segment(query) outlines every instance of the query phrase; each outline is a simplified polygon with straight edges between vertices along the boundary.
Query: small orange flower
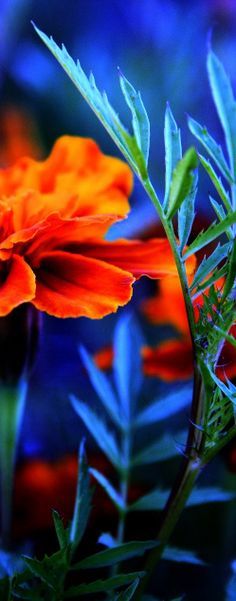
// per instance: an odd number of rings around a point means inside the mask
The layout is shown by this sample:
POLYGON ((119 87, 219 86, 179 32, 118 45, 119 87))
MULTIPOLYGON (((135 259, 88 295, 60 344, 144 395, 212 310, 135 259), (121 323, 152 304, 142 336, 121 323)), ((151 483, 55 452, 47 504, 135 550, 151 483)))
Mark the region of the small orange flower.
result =
POLYGON ((125 216, 129 210, 128 197, 132 187, 132 176, 129 168, 120 160, 103 155, 93 140, 64 136, 56 142, 48 159, 40 162, 24 157, 11 167, 0 170, 0 317, 5 315, 22 303, 31 302, 38 309, 58 317, 80 317, 100 318, 116 310, 131 299, 133 282, 142 275, 156 278, 177 273, 168 241, 164 239, 156 239, 145 242, 121 240, 109 243, 104 237, 111 225, 125 216))

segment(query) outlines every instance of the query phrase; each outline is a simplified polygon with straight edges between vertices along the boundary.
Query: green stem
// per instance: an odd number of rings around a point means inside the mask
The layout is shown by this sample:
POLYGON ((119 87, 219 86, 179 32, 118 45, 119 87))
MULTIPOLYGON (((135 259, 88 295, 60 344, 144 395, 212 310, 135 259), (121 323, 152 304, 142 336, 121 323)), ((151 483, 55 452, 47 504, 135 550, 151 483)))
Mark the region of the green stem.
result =
POLYGON ((0 470, 1 492, 1 532, 2 544, 4 548, 9 547, 10 541, 12 505, 13 480, 16 454, 16 450, 23 414, 27 390, 27 384, 25 380, 22 380, 19 385, 14 387, 6 386, 0 388, 0 470))

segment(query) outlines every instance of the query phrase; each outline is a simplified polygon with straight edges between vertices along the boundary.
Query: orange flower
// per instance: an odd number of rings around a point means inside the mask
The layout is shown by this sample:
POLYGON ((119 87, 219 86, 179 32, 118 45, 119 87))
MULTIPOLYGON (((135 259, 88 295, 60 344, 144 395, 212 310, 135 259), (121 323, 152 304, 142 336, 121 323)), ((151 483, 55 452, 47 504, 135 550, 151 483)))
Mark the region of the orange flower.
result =
POLYGON ((132 185, 132 176, 128 167, 118 159, 104 156, 93 140, 64 136, 56 142, 48 159, 41 162, 28 158, 22 158, 13 166, 0 171, 0 316, 4 316, 21 303, 30 302, 38 309, 58 317, 80 317, 100 318, 116 310, 131 299, 133 282, 142 275, 156 278, 177 273, 168 242, 164 239, 150 240, 146 242, 121 240, 109 243, 104 237, 111 225, 125 216, 129 209, 128 198, 132 185))

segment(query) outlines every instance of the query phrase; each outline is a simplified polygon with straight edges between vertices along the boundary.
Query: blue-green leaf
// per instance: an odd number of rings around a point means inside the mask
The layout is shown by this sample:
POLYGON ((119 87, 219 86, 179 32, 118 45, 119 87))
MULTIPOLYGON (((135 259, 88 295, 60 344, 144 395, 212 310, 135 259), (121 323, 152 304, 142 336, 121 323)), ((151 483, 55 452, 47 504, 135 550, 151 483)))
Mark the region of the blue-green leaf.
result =
POLYGON ((121 459, 120 454, 117 443, 114 436, 110 430, 105 424, 103 420, 86 404, 78 399, 74 395, 70 395, 70 399, 73 407, 84 423, 92 436, 96 441, 99 447, 105 454, 109 459, 114 466, 119 469, 121 466, 121 459))
MULTIPOLYGON (((233 491, 225 491, 217 487, 200 487, 194 489, 189 498, 185 506, 188 507, 210 503, 225 502, 235 499, 236 495, 233 491)), ((154 489, 154 490, 142 497, 137 501, 130 506, 130 510, 139 511, 144 511, 151 510, 149 511, 162 510, 169 497, 170 491, 158 489, 154 489)))
POLYGON ((104 592, 110 591, 121 587, 133 582, 138 578, 142 578, 145 574, 145 572, 134 572, 132 573, 122 574, 115 576, 109 578, 105 580, 97 580, 93 582, 81 584, 77 586, 74 586, 65 592, 64 597, 67 598, 71 598, 86 594, 104 592))
POLYGON ((165 141, 165 197, 163 207, 165 209, 167 205, 168 201, 172 177, 175 167, 182 157, 181 134, 173 115, 171 110, 169 104, 167 104, 165 115, 164 137, 165 141))
POLYGON ((182 252, 188 241, 192 228, 193 223, 195 216, 195 200, 197 192, 197 188, 198 176, 197 171, 194 172, 192 187, 188 195, 182 203, 180 208, 178 212, 178 231, 180 250, 182 252))
POLYGON ((138 146, 144 157, 147 166, 149 154, 150 140, 150 125, 147 113, 141 98, 140 92, 137 92, 135 89, 119 70, 120 77, 120 81, 121 89, 125 98, 126 102, 130 109, 132 114, 132 122, 134 135, 138 146))
POLYGON ((52 510, 52 514, 55 528, 60 548, 63 549, 68 545, 68 532, 65 528, 59 514, 56 510, 52 510))
POLYGON ((182 446, 186 442, 187 433, 186 431, 182 431, 174 434, 165 434, 158 440, 142 450, 133 457, 132 462, 133 466, 141 465, 150 464, 167 460, 178 455, 179 451, 178 446, 182 446))
POLYGON ((168 546, 165 549, 162 556, 163 559, 172 561, 180 563, 187 563, 195 565, 206 565, 204 561, 203 561, 196 555, 194 551, 168 546))
POLYGON ((223 245, 219 243, 213 252, 207 258, 205 255, 197 270, 194 275, 194 279, 189 289, 192 290, 196 287, 211 274, 211 272, 215 270, 219 263, 228 256, 232 246, 233 245, 229 242, 223 245))
POLYGON ((227 212, 231 212, 232 209, 229 195, 227 191, 225 189, 220 178, 218 177, 209 160, 205 159, 200 153, 199 155, 199 159, 205 170, 209 176, 216 190, 224 204, 227 211, 227 212))
POLYGON ((105 476, 96 469, 94 468, 90 468, 90 472, 97 481, 100 484, 119 511, 124 511, 126 508, 126 506, 121 495, 117 492, 113 486, 105 476))
POLYGON ((136 590, 138 586, 140 581, 138 577, 126 590, 122 592, 117 596, 116 601, 130 601, 133 597, 134 593, 136 590))
POLYGON ((196 152, 194 148, 189 148, 182 158, 177 164, 174 170, 169 193, 167 209, 167 218, 171 219, 180 207, 182 203, 191 191, 193 183, 194 173, 193 173, 197 166, 197 156, 196 152))
POLYGON ((189 128, 192 133, 201 143, 211 157, 215 162, 222 174, 227 180, 231 184, 233 181, 231 174, 222 150, 221 146, 217 144, 213 137, 209 133, 206 127, 201 125, 197 121, 190 117, 188 117, 188 124, 189 128))
POLYGON ((152 549, 158 545, 158 543, 155 539, 150 541, 133 541, 116 546, 99 552, 88 557, 73 565, 72 568, 73 570, 82 569, 91 569, 114 565, 115 564, 129 559, 135 557, 142 556, 147 550, 152 549))
POLYGON ((135 403, 141 387, 143 378, 142 373, 142 368, 141 347, 143 343, 143 338, 137 322, 131 314, 124 314, 117 322, 114 333, 114 358, 113 363, 114 375, 117 391, 119 396, 122 415, 122 420, 128 425, 132 417, 132 413, 135 408, 135 403))
POLYGON ((184 254, 184 258, 186 259, 190 256, 195 253, 199 250, 203 248, 221 235, 227 232, 228 228, 233 224, 236 223, 236 211, 230 214, 224 219, 219 223, 212 223, 207 230, 201 232, 189 246, 184 254))
POLYGON ((208 55, 207 65, 209 78, 214 101, 225 135, 232 173, 233 179, 235 175, 236 161, 236 105, 230 81, 226 73, 222 64, 213 51, 210 51, 208 55))
POLYGON ((108 379, 104 373, 99 369, 84 347, 81 346, 79 350, 82 361, 88 372, 89 377, 93 386, 99 397, 103 405, 107 412, 110 416, 113 421, 117 426, 122 427, 122 422, 120 416, 120 410, 118 402, 116 396, 110 383, 108 379))
POLYGON ((79 455, 79 471, 76 495, 72 520, 69 533, 69 538, 73 551, 77 548, 84 534, 88 521, 91 509, 91 502, 93 494, 93 490, 90 486, 89 472, 85 452, 85 444, 83 439, 80 444, 79 455))
POLYGON ((173 415, 184 409, 190 403, 192 395, 192 385, 191 383, 177 389, 175 386, 175 391, 167 395, 163 398, 153 402, 145 408, 138 414, 134 424, 136 428, 138 428, 154 423, 164 420, 173 415))

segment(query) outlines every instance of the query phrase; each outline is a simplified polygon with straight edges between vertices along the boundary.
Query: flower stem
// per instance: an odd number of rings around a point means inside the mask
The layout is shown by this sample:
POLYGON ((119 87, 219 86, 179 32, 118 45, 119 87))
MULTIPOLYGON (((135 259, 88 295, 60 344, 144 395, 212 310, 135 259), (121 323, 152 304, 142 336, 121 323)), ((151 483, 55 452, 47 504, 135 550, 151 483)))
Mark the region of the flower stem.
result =
POLYGON ((13 484, 16 450, 23 414, 27 390, 27 381, 21 380, 17 387, 3 386, 0 389, 0 471, 1 493, 1 532, 2 546, 7 549, 10 544, 13 484))

